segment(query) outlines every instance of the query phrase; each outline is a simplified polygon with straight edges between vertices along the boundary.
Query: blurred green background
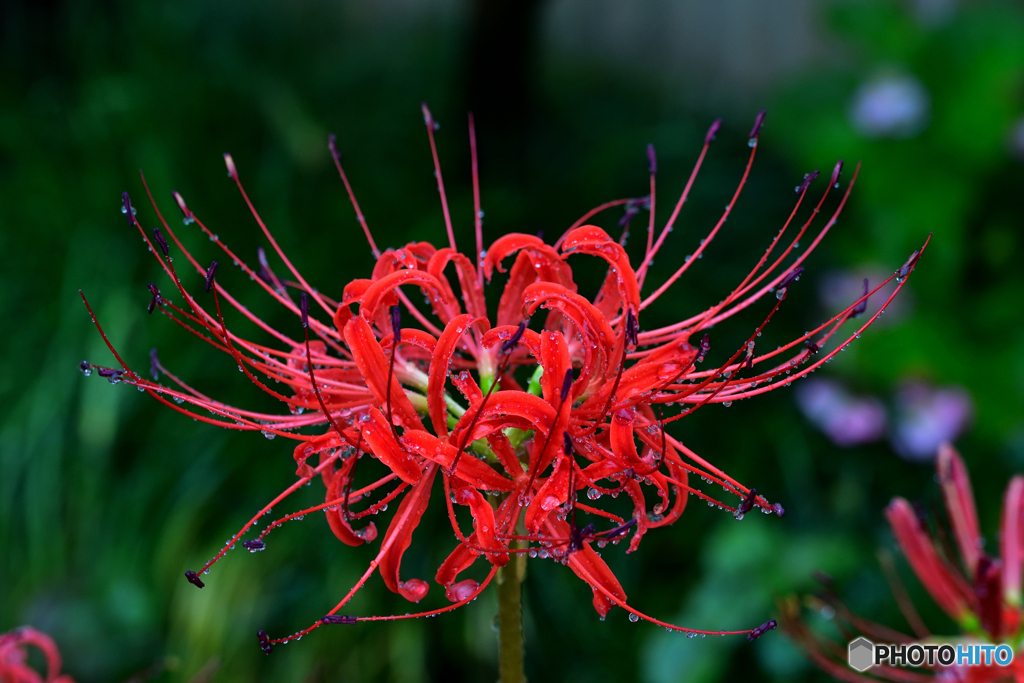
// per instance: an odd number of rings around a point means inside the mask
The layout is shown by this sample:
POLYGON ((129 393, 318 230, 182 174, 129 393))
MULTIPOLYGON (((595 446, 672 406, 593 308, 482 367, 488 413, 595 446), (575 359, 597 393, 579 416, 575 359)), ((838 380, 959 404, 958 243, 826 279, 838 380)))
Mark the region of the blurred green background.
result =
MULTIPOLYGON (((128 388, 78 374, 77 362, 113 363, 77 297, 83 287, 115 345, 139 368, 156 346, 166 367, 208 393, 243 406, 273 408, 226 360, 146 309, 157 266, 119 211, 121 191, 131 191, 144 226, 155 224, 136 174, 142 168, 165 214, 179 220, 169 192, 177 189, 225 242, 252 261, 262 237, 225 173, 221 153, 231 151, 254 202, 291 258, 313 284, 336 297, 347 280, 369 274, 370 254, 326 151, 327 132, 335 132, 354 188, 381 247, 445 238, 419 102, 431 104, 460 243, 473 243, 466 111, 475 110, 480 142, 485 242, 511 230, 555 236, 586 210, 608 199, 646 194, 646 143, 659 150, 659 224, 684 184, 710 121, 725 120, 687 207, 652 272, 659 282, 694 249, 730 198, 747 155, 746 134, 758 108, 770 109, 749 187, 708 254, 641 322, 646 327, 680 319, 718 301, 749 269, 785 218, 803 173, 844 158, 864 165, 847 209, 760 343, 782 344, 852 301, 863 273, 886 276, 933 232, 931 246, 897 306, 816 379, 728 408, 713 405, 677 424, 674 433, 709 460, 786 506, 787 516, 735 521, 726 513, 694 504, 674 527, 649 534, 637 553, 605 552, 635 605, 692 628, 746 628, 774 615, 773 597, 813 589, 812 570, 834 574, 844 597, 864 615, 906 630, 875 559, 876 547, 893 547, 881 511, 893 494, 937 503, 930 456, 937 438, 955 438, 971 469, 984 527, 994 545, 1002 486, 1024 463, 1024 322, 1020 193, 1024 178, 1024 13, 1019 3, 955 0, 874 1, 533 0, 347 3, 48 1, 4 0, 0 5, 0 456, 0 632, 29 623, 54 636, 78 681, 489 681, 495 678, 494 594, 434 621, 326 628, 265 658, 256 645, 255 630, 289 634, 321 615, 346 591, 376 551, 342 546, 317 514, 275 532, 263 554, 230 554, 199 592, 182 579, 292 478, 290 446, 194 423, 128 388)), ((590 590, 562 566, 532 561, 525 588, 528 672, 531 681, 807 681, 824 679, 776 632, 750 645, 743 638, 687 640, 614 611, 601 623, 590 605, 590 590)), ((404 572, 429 579, 453 545, 441 511, 434 509, 417 532, 404 572)), ((296 325, 229 266, 219 276, 247 305, 292 334, 296 325)), ((716 329, 712 360, 719 360, 761 320, 763 305, 716 329)), ((352 605, 358 614, 406 612, 409 606, 374 579, 352 605)), ((937 633, 950 628, 899 561, 920 610, 937 633)), ((178 226, 201 261, 218 255, 197 229, 178 226)), ((445 603, 436 584, 426 602, 445 603)), ((598 221, 611 230, 620 212, 598 221)))

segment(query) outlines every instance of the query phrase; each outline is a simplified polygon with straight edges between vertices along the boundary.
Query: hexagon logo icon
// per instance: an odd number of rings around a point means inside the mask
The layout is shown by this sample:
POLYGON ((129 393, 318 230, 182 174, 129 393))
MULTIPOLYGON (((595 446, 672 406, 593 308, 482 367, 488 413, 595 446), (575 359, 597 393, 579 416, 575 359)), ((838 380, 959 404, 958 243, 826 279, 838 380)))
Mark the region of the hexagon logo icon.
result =
POLYGON ((860 672, 864 672, 873 665, 874 653, 874 644, 863 637, 860 637, 849 643, 848 654, 848 662, 851 667, 860 672))

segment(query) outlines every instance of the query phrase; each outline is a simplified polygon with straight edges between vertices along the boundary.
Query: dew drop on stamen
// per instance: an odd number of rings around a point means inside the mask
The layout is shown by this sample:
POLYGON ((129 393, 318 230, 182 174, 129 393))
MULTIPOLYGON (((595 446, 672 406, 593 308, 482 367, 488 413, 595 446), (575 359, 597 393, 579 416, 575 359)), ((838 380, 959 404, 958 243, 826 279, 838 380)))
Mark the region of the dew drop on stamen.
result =
POLYGON ((639 618, 637 614, 633 613, 629 613, 629 621, 635 623, 639 620, 639 618))

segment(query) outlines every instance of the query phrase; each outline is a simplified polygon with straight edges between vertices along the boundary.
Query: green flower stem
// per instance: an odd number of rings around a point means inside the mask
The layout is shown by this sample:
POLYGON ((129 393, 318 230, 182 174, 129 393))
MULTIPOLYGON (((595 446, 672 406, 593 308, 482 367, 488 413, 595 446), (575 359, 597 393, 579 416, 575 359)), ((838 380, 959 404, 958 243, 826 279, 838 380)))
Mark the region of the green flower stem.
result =
MULTIPOLYGON (((522 553, 511 554, 508 564, 498 570, 497 575, 499 608, 498 613, 499 635, 499 683, 525 683, 524 666, 524 644, 522 610, 522 594, 521 589, 526 570, 526 555, 522 553)), ((514 542, 513 547, 520 548, 522 542, 514 542)))

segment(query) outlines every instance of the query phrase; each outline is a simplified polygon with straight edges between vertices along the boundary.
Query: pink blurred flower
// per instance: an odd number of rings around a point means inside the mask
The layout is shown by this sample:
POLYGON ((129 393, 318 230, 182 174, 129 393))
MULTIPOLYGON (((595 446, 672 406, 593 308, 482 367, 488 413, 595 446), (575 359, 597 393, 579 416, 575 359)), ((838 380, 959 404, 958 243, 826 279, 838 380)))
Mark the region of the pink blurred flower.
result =
POLYGON ((838 446, 849 447, 879 440, 885 435, 887 423, 886 411, 881 401, 874 397, 858 397, 851 394, 837 381, 826 379, 813 379, 799 386, 796 393, 797 403, 804 415, 831 439, 838 446))
POLYGON ((897 417, 891 439, 893 447, 900 456, 910 461, 927 461, 933 459, 941 443, 954 440, 968 427, 973 417, 973 403, 967 391, 961 387, 934 388, 922 381, 906 381, 896 393, 897 417))

